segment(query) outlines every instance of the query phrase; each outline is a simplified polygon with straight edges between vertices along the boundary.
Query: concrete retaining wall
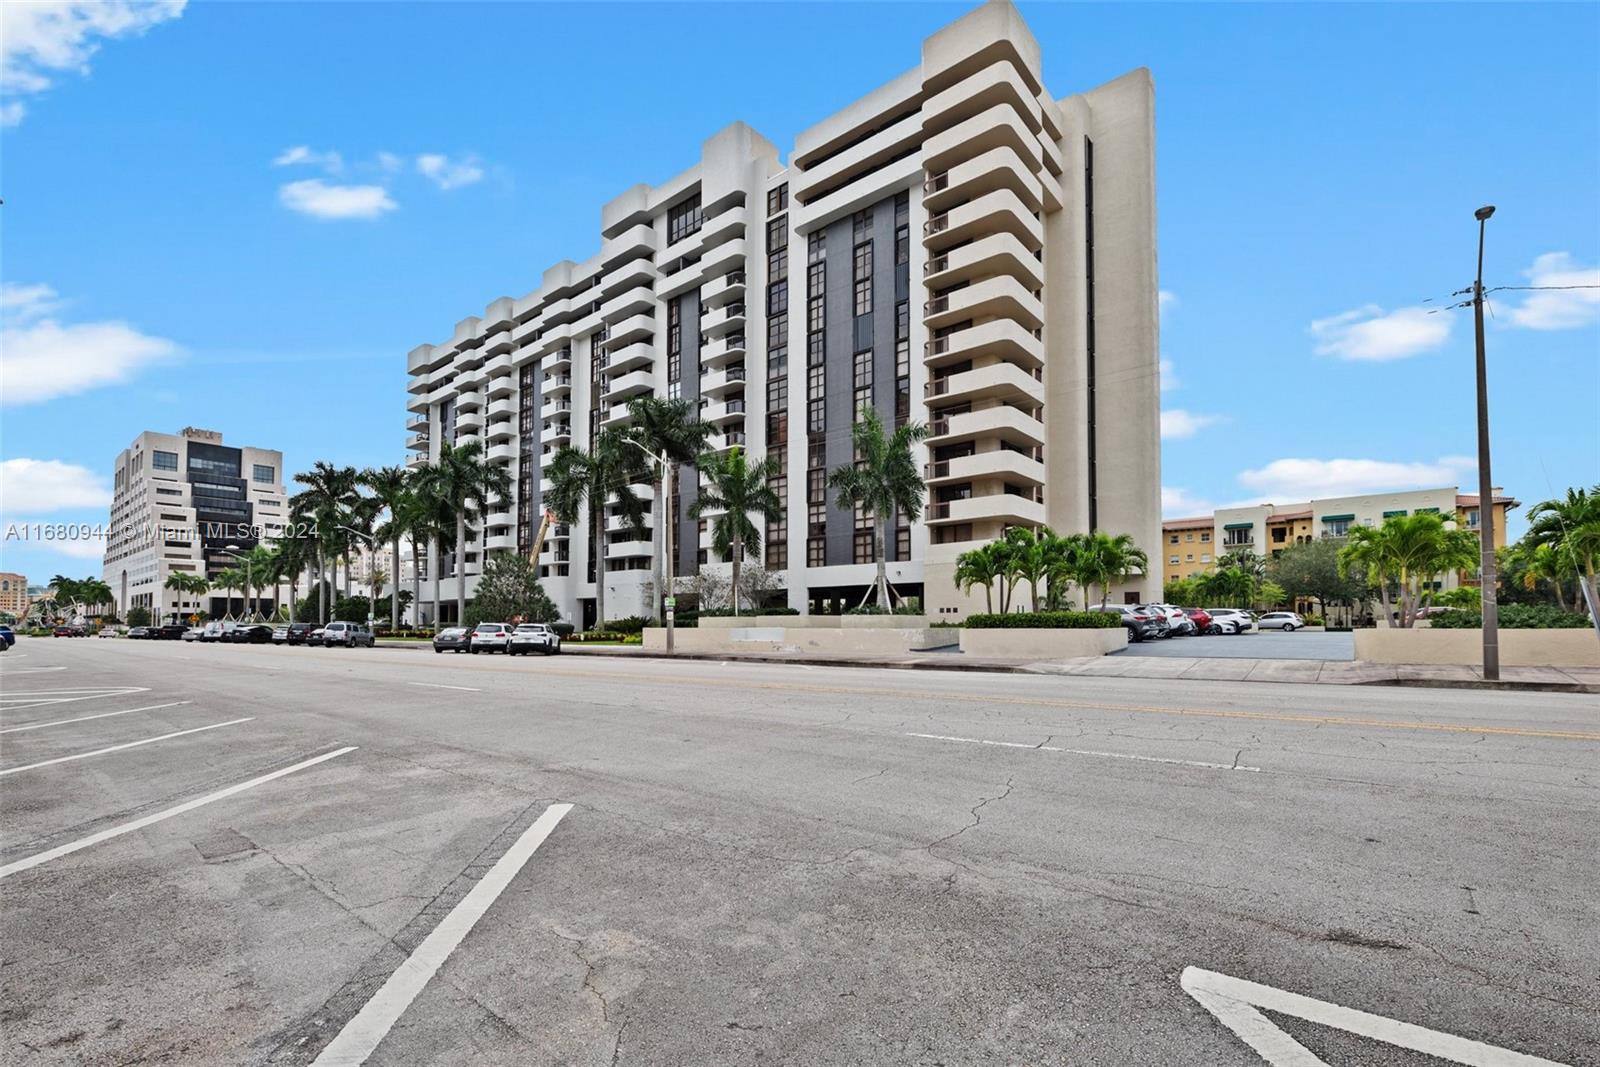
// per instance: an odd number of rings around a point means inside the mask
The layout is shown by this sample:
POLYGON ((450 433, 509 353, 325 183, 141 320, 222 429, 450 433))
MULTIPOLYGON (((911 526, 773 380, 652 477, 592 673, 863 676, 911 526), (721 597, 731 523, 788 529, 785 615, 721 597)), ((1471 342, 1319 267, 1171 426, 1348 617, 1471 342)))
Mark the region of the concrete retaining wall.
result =
MULTIPOLYGON (((950 628, 870 627, 829 627, 765 625, 776 620, 797 618, 792 616, 762 616, 743 620, 744 625, 689 628, 675 630, 675 648, 684 651, 707 652, 746 652, 795 651, 834 655, 900 655, 908 652, 953 646, 959 641, 959 631, 950 628)), ((644 648, 651 650, 665 650, 665 628, 649 627, 644 630, 644 648)))
POLYGON ((753 627, 777 627, 787 629, 920 629, 929 627, 929 618, 924 615, 757 615, 740 617, 724 616, 701 617, 697 626, 702 629, 735 629, 753 627))
MULTIPOLYGON (((1389 628, 1355 630, 1355 657, 1357 661, 1390 664, 1455 665, 1476 665, 1482 663, 1482 631, 1478 629, 1406 629, 1389 628)), ((1504 666, 1600 667, 1600 640, 1592 629, 1544 630, 1503 630, 1499 631, 1500 662, 1504 666)))
POLYGON ((1120 626, 1109 628, 1090 629, 966 628, 961 629, 960 647, 963 653, 988 657, 1015 657, 1039 660, 1099 656, 1122 650, 1127 646, 1126 628, 1120 626))

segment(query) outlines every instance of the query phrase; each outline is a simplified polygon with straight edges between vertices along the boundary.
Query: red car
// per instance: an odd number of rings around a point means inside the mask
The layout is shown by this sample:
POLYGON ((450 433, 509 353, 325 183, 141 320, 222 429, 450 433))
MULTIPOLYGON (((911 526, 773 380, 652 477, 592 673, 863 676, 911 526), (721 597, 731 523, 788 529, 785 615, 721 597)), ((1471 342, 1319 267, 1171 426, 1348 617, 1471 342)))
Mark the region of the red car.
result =
POLYGON ((53 637, 73 637, 84 636, 84 631, 80 628, 69 625, 61 625, 54 628, 53 633, 53 637))
POLYGON ((1212 618, 1204 609, 1196 608, 1183 608, 1183 612, 1195 624, 1197 633, 1202 635, 1212 632, 1212 618))

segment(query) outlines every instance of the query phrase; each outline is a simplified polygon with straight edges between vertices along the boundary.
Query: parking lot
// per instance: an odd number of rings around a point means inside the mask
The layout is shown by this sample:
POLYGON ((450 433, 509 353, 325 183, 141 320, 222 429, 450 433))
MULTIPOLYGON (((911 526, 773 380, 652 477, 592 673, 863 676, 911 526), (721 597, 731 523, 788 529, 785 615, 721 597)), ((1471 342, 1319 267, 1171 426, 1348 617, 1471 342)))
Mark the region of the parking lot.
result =
POLYGON ((1295 632, 1267 631, 1234 635, 1210 635, 1199 637, 1177 637, 1160 640, 1150 640, 1132 644, 1118 655, 1148 656, 1173 658, 1290 659, 1336 661, 1354 661, 1354 635, 1349 632, 1300 631, 1295 632))
MULTIPOLYGON (((1592 888, 1600 711, 1595 697, 852 670, 782 665, 447 656, 401 650, 28 639, 0 660, 0 884, 4 1062, 238 1064, 1208 1063, 1595 1063, 1600 1041, 1592 888)), ((1301 634, 1246 639, 1298 645, 1301 634)))

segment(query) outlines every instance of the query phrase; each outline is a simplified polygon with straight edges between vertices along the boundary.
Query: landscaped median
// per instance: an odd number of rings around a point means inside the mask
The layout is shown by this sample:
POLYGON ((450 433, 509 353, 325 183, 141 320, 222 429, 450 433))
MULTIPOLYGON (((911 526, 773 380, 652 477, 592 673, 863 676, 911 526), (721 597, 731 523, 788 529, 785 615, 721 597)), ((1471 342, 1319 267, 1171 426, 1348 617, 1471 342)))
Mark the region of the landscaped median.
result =
POLYGON ((968 617, 960 631, 960 646, 963 653, 986 657, 1010 657, 1042 660, 1099 656, 1122 650, 1127 646, 1127 636, 1119 615, 1106 612, 1034 612, 1029 613, 981 614, 968 617))
MULTIPOLYGON (((1117 616, 1103 613, 1059 612, 973 616, 960 626, 931 624, 928 616, 869 614, 829 616, 794 616, 701 617, 698 627, 675 630, 675 648, 686 653, 783 652, 846 656, 882 656, 958 648, 974 656, 1036 660, 1098 656, 1126 647, 1126 635, 1117 616)), ((644 631, 646 651, 665 650, 665 629, 651 626, 644 631)))

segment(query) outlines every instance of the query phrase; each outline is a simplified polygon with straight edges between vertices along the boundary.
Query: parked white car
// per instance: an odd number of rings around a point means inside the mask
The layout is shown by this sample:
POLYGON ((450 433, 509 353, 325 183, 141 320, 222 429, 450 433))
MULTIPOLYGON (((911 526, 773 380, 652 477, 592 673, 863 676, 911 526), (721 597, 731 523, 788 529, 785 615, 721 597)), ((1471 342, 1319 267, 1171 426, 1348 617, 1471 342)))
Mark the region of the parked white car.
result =
POLYGON ((1295 612, 1267 612, 1258 617, 1256 624, 1259 630, 1278 629, 1288 633, 1306 626, 1305 620, 1295 612))
POLYGON ((1143 612, 1157 614, 1167 622, 1167 632, 1163 637, 1198 635, 1198 628, 1181 609, 1172 605, 1160 603, 1152 603, 1138 606, 1136 610, 1143 612))
POLYGON ((349 622, 334 621, 322 629, 322 644, 326 647, 342 646, 347 647, 366 647, 370 648, 375 646, 375 636, 364 624, 349 622))
POLYGON ((477 625, 471 635, 469 642, 469 651, 474 654, 481 652, 507 652, 509 648, 509 641, 512 629, 508 624, 484 622, 477 625))
POLYGON ((516 655, 537 652, 545 655, 560 654, 560 639, 558 634, 545 623, 522 623, 511 633, 506 650, 508 655, 516 655))
POLYGON ((1251 632, 1256 629, 1255 619, 1248 612, 1233 608, 1207 608, 1207 613, 1211 616, 1213 625, 1217 628, 1217 633, 1232 635, 1251 632))

